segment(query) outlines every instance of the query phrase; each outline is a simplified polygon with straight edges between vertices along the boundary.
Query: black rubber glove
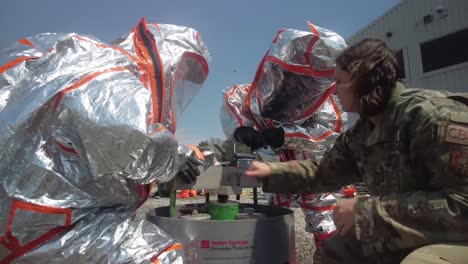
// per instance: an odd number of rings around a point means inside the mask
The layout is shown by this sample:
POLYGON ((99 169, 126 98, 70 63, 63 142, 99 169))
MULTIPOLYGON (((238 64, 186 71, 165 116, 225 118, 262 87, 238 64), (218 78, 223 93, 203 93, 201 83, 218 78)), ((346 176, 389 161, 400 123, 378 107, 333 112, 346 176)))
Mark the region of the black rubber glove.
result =
POLYGON ((235 132, 234 130, 233 138, 240 143, 244 144, 249 147, 250 147, 252 151, 258 150, 260 148, 265 146, 265 144, 261 133, 254 129, 254 128, 246 126, 243 126, 236 128, 235 132))
POLYGON ((199 172, 198 166, 202 165, 196 158, 188 157, 184 165, 182 166, 177 175, 182 181, 188 184, 192 184, 192 183, 196 182, 196 177, 200 175, 200 170, 199 172))
POLYGON ((285 133, 283 128, 279 127, 280 128, 268 128, 261 131, 261 134, 263 138, 264 143, 266 144, 274 149, 278 148, 284 145, 285 139, 285 133))

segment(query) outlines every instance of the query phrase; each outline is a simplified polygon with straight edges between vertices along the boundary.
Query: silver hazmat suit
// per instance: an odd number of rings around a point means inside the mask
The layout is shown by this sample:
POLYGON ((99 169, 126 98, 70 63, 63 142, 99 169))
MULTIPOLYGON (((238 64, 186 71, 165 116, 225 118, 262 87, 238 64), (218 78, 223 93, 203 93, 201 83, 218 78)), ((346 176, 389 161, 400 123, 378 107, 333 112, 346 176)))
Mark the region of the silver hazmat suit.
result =
POLYGON ((182 252, 179 245, 156 226, 146 221, 132 221, 135 211, 148 198, 150 182, 169 182, 176 174, 186 153, 179 153, 175 137, 176 119, 200 89, 208 74, 208 51, 197 30, 181 26, 147 23, 144 18, 129 34, 108 45, 91 36, 47 33, 24 39, 1 53, 0 62, 0 263, 183 263, 182 252))
MULTIPOLYGON (((334 78, 335 58, 343 51, 346 46, 345 42, 341 36, 334 32, 308 23, 310 31, 303 31, 292 29, 283 29, 278 32, 265 56, 260 63, 253 82, 249 84, 239 85, 224 90, 224 96, 221 111, 221 121, 226 137, 233 139, 234 130, 241 126, 250 126, 260 130, 270 127, 282 127, 285 132, 285 142, 284 146, 273 151, 263 150, 257 151, 267 161, 276 153, 281 161, 305 159, 309 158, 320 159, 326 151, 330 148, 343 129, 343 125, 346 120, 346 114, 342 112, 338 99, 333 94, 335 85, 334 78)), ((303 209, 308 224, 307 231, 314 233, 317 237, 332 233, 335 229, 331 213, 336 202, 335 196, 328 194, 299 196, 288 194, 276 194, 276 203, 282 206, 292 206, 296 197, 297 202, 303 209)))

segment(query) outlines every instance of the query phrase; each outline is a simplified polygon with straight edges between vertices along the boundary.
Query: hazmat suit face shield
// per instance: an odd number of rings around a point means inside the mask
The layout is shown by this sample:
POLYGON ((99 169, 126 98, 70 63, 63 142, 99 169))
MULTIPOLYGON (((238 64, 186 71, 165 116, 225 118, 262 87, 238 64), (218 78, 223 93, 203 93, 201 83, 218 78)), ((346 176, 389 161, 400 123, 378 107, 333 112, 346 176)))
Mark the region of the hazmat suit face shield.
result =
POLYGON ((148 23, 141 21, 131 33, 113 42, 140 60, 145 66, 141 78, 145 85, 152 93, 152 110, 149 119, 150 124, 159 123, 172 133, 176 131, 176 121, 198 93, 208 74, 208 63, 210 59, 208 50, 198 31, 191 28, 167 24, 148 23))
POLYGON ((264 66, 268 69, 264 74, 257 87, 260 91, 258 94, 261 99, 260 109, 262 118, 270 118, 282 122, 286 122, 305 118, 311 114, 316 106, 321 103, 321 99, 323 95, 330 87, 333 83, 333 78, 329 77, 324 77, 318 78, 299 74, 284 70, 276 64, 272 63, 268 63, 264 66))
POLYGON ((288 29, 280 30, 274 40, 271 47, 260 64, 256 77, 252 85, 252 90, 250 101, 255 103, 262 118, 270 119, 280 122, 288 122, 300 120, 310 117, 331 94, 334 81, 335 58, 346 46, 344 40, 336 33, 323 28, 317 27, 309 23, 310 32, 288 29))
POLYGON ((182 59, 178 65, 174 75, 172 91, 172 102, 173 112, 176 120, 178 119, 201 89, 203 84, 207 77, 208 73, 208 67, 204 58, 194 53, 187 52, 182 55, 182 59))

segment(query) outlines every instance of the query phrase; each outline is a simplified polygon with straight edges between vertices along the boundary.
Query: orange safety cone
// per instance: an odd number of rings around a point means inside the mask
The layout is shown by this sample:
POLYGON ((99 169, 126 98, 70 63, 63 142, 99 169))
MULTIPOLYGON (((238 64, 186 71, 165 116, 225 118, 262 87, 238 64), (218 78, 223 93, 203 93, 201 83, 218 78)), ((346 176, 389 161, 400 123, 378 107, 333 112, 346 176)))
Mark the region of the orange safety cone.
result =
POLYGON ((189 192, 189 196, 192 197, 197 197, 197 191, 195 190, 190 190, 189 192))
POLYGON ((181 190, 181 192, 175 196, 177 197, 175 198, 184 199, 188 198, 190 197, 189 190, 181 190))

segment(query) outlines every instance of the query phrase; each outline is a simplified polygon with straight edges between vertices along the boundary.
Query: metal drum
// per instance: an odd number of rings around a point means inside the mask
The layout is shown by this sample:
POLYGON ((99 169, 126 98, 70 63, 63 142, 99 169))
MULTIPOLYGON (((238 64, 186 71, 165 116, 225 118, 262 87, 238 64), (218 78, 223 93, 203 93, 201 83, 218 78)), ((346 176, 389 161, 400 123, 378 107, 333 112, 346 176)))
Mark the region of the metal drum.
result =
POLYGON ((202 213, 203 214, 194 214, 182 215, 178 216, 179 219, 190 220, 211 220, 211 215, 202 213))
MULTIPOLYGON (((146 216, 147 220, 155 224, 184 246, 185 263, 194 264, 212 264, 216 263, 237 264, 269 264, 273 263, 284 264, 295 263, 294 222, 294 215, 292 210, 276 206, 256 205, 252 214, 262 215, 263 217, 249 219, 216 221, 217 220, 197 220, 169 218, 169 207, 160 207, 149 211, 146 216)), ((204 204, 193 204, 192 206, 200 208, 199 212, 203 213, 204 204)), ((248 207, 252 208, 252 204, 240 204, 241 210, 248 207)))
POLYGON ((266 218, 266 215, 261 213, 255 212, 255 208, 245 208, 236 216, 236 220, 256 219, 259 219, 266 218))

